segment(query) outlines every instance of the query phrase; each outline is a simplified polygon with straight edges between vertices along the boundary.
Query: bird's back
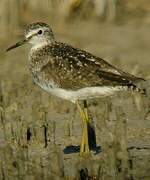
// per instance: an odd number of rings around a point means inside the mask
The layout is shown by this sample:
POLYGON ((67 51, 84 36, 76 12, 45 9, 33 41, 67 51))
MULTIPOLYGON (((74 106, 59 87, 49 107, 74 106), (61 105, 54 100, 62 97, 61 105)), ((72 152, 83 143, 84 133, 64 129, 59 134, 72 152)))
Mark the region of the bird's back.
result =
POLYGON ((34 72, 38 78, 40 77, 44 78, 48 81, 52 81, 59 87, 66 89, 77 90, 81 88, 87 87, 104 86, 126 86, 132 84, 137 81, 141 80, 141 78, 136 77, 117 68, 111 65, 102 59, 91 54, 85 51, 78 49, 66 44, 58 42, 55 42, 44 46, 36 50, 31 53, 30 61, 30 65, 32 73, 34 72))

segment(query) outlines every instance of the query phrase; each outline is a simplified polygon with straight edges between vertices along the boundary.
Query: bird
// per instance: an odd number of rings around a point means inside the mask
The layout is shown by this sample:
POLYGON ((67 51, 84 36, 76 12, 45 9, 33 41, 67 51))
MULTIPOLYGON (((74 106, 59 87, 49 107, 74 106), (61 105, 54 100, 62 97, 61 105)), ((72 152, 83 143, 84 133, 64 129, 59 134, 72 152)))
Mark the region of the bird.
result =
POLYGON ((141 94, 145 94, 146 93, 144 89, 140 89, 136 84, 136 83, 145 79, 137 77, 118 68, 112 65, 106 61, 84 50, 79 49, 72 46, 66 43, 60 42, 55 40, 54 34, 51 28, 47 23, 41 22, 33 22, 26 27, 23 39, 8 48, 6 51, 9 51, 20 46, 24 44, 32 44, 29 53, 29 69, 32 76, 33 82, 50 94, 58 97, 62 99, 67 100, 77 105, 77 107, 80 113, 83 125, 82 128, 82 132, 80 150, 80 155, 84 157, 85 156, 89 156, 90 153, 88 135, 88 124, 90 120, 87 107, 87 100, 92 99, 101 98, 111 96, 118 92, 125 91, 137 92, 141 94), (81 103, 85 104, 82 108, 81 103))

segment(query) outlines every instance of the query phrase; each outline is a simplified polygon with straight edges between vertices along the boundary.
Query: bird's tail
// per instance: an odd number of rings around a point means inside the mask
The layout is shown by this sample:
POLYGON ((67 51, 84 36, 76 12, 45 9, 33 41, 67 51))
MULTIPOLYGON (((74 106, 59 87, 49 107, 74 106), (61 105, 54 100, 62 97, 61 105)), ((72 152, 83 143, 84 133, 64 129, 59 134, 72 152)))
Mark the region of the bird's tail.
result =
POLYGON ((127 90, 134 92, 137 92, 141 94, 146 96, 147 95, 146 90, 146 89, 139 88, 134 84, 131 84, 127 85, 127 90))

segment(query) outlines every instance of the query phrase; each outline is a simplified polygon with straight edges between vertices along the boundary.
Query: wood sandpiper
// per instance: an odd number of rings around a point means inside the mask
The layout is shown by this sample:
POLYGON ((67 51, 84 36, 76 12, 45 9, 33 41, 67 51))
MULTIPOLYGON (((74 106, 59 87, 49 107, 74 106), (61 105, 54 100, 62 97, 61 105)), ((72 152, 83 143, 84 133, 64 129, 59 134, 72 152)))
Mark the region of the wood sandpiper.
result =
POLYGON ((70 101, 77 104, 83 123, 82 136, 81 140, 80 153, 81 156, 89 155, 90 152, 89 147, 88 132, 87 125, 90 121, 87 109, 87 107, 82 108, 79 102, 86 102, 87 99, 104 97, 113 95, 115 92, 122 91, 136 91, 144 95, 145 91, 139 88, 134 84, 143 79, 130 74, 123 71, 111 65, 107 62, 100 58, 80 49, 76 48, 64 43, 58 42, 55 40, 54 35, 51 28, 45 23, 41 22, 37 22, 28 25, 25 31, 25 38, 14 45, 8 48, 7 51, 13 49, 26 43, 30 43, 32 45, 29 54, 29 65, 30 71, 32 75, 33 80, 36 84, 49 93, 53 95, 70 101))

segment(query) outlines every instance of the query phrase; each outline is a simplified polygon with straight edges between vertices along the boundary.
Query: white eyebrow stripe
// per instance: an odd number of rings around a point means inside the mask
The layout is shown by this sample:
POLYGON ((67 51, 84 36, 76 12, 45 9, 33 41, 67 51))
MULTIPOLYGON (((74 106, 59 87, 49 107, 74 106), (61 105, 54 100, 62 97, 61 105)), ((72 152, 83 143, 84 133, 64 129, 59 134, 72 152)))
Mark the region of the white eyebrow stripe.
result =
POLYGON ((45 30, 49 28, 43 27, 41 28, 40 28, 33 30, 29 31, 26 35, 26 38, 28 38, 36 34, 38 34, 36 33, 40 30, 45 30))

